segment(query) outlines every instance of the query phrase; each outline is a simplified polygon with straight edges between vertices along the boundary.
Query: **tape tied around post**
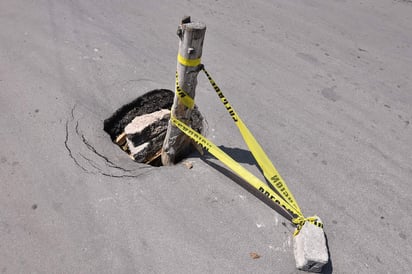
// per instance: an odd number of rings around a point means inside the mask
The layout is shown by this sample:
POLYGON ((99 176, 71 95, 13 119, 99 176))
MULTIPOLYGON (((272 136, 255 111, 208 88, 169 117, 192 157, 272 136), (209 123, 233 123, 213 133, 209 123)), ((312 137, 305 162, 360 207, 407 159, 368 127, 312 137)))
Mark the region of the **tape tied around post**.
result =
POLYGON ((176 92, 178 95, 179 101, 180 99, 183 104, 183 105, 190 109, 193 109, 195 104, 194 101, 194 99, 190 97, 190 95, 182 89, 179 85, 178 73, 176 70, 176 75, 175 88, 176 92))
POLYGON ((195 67, 200 65, 201 63, 201 58, 193 59, 189 59, 184 57, 179 53, 177 57, 178 62, 182 65, 184 66, 191 67, 195 67))

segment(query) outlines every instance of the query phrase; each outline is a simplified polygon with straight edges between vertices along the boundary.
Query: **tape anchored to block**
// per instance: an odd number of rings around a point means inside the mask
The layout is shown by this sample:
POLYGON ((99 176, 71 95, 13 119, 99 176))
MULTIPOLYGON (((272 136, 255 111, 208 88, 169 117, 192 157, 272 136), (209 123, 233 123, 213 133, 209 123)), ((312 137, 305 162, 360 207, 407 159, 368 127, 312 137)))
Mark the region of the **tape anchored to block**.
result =
MULTIPOLYGON (((293 215, 295 218, 291 220, 297 227, 294 233, 294 237, 299 233, 303 225, 307 221, 323 229, 323 225, 316 216, 305 218, 302 213, 294 197, 283 180, 279 173, 252 134, 240 118, 234 109, 230 104, 208 72, 203 67, 202 69, 206 75, 209 81, 229 114, 237 126, 244 140, 262 171, 264 176, 271 186, 270 187, 255 176, 219 148, 212 142, 172 115, 171 118, 172 123, 177 127, 185 134, 210 153, 252 186, 264 194, 270 199, 278 204, 293 215)), ((178 86, 178 75, 176 71, 176 92, 184 105, 189 108, 193 108, 194 104, 194 100, 178 86)), ((183 60, 184 66, 188 59, 183 60)), ((200 58, 198 63, 196 63, 196 66, 200 64, 200 58)), ((184 58, 179 55, 177 56, 180 63, 179 57, 184 58)))
POLYGON ((296 236, 300 231, 305 223, 305 222, 309 222, 318 227, 323 229, 323 223, 321 222, 320 221, 319 217, 315 215, 315 216, 308 217, 306 218, 302 216, 292 219, 292 223, 294 223, 297 227, 294 233, 294 236, 296 236))

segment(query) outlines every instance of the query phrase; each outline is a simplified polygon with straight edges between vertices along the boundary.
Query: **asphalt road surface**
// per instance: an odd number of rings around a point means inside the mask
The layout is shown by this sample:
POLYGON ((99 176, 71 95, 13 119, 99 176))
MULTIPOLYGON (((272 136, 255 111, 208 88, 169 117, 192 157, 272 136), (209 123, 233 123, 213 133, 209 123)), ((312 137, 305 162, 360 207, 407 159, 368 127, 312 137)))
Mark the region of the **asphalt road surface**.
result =
MULTIPOLYGON (((0 273, 300 273, 295 267, 292 241, 293 225, 250 192, 211 156, 194 153, 188 159, 194 166, 189 170, 184 164, 158 168, 135 163, 113 143, 103 129, 103 121, 118 108, 150 90, 158 88, 173 89, 178 45, 176 30, 182 16, 187 14, 207 25, 202 61, 274 163, 294 194, 305 215, 318 215, 324 220, 331 260, 323 273, 409 273, 411 268, 412 186, 412 2, 406 0, 258 1, 188 1, 57 1, 1 0, 0 9, 0 273)), ((255 174, 259 173, 237 130, 203 75, 199 75, 196 101, 208 124, 207 136, 255 174)))

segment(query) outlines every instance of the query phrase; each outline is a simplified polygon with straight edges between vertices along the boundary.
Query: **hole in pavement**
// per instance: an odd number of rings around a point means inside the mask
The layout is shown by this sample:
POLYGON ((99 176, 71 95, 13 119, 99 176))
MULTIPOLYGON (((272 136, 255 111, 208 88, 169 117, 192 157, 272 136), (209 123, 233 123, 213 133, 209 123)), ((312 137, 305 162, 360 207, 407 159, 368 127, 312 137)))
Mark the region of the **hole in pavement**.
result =
MULTIPOLYGON (((154 166, 161 166, 161 150, 166 133, 170 116, 170 110, 172 106, 174 98, 174 92, 166 89, 157 89, 148 92, 116 110, 111 117, 104 120, 104 131, 108 133, 113 143, 117 145, 135 161, 139 163, 148 164, 154 166)), ((200 133, 203 131, 203 118, 196 106, 192 111, 190 121, 193 128, 200 133)), ((192 146, 187 153, 193 152, 194 146, 192 146)), ((182 160, 183 156, 176 160, 182 160)))

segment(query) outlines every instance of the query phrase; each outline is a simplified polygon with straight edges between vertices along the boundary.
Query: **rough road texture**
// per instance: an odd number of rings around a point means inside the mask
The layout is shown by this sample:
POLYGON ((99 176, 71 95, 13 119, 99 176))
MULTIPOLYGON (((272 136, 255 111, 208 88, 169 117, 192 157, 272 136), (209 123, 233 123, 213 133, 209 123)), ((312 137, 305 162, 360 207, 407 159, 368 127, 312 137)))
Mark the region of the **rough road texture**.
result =
MULTIPOLYGON (((207 156, 191 155, 192 170, 183 166, 155 168, 135 163, 113 143, 103 128, 103 121, 120 107, 148 91, 161 88, 173 90, 175 77, 177 44, 176 29, 181 17, 187 14, 208 24, 202 60, 231 103, 265 149, 290 187, 305 215, 318 215, 324 220, 331 261, 324 273, 347 273, 348 265, 357 273, 409 273, 411 264, 412 190, 412 92, 412 5, 409 1, 367 0, 217 1, 99 1, 95 0, 49 1, 1 0, 0 5, 0 221, 0 272, 8 273, 296 273, 291 236, 294 229, 286 220, 238 184, 234 177, 217 169, 218 162, 207 156)), ((200 74, 196 100, 209 125, 208 136, 253 172, 258 173, 233 123, 204 77, 200 74)))

